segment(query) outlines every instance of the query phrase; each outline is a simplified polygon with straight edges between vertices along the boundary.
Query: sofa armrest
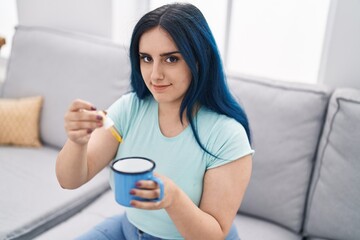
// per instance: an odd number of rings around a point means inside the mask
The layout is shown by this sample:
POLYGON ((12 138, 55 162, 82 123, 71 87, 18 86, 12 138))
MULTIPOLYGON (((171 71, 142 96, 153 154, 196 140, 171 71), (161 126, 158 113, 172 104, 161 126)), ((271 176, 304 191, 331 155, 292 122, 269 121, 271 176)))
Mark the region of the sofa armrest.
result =
POLYGON ((353 89, 336 89, 332 95, 329 104, 324 128, 320 142, 309 196, 304 229, 307 236, 312 237, 321 237, 321 239, 359 239, 360 233, 360 188, 358 187, 360 183, 360 140, 359 136, 360 128, 360 91, 353 89))

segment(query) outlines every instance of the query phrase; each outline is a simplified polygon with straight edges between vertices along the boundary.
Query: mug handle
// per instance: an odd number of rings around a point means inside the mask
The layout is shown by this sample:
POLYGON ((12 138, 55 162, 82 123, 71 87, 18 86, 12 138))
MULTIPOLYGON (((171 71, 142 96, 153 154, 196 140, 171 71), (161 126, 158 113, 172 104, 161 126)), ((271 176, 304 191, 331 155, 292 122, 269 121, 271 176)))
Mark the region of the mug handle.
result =
POLYGON ((163 199, 164 195, 164 188, 163 181, 160 179, 154 176, 152 176, 151 181, 152 179, 155 183, 156 182, 160 189, 160 194, 159 198, 154 199, 151 201, 161 201, 163 199))

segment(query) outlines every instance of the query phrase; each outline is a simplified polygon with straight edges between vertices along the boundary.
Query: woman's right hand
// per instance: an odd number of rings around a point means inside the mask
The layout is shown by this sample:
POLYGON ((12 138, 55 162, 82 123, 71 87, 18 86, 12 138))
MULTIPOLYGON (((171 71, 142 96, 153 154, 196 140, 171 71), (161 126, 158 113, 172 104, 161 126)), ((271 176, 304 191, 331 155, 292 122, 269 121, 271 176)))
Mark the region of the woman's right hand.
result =
POLYGON ((65 125, 65 130, 69 139, 75 143, 82 145, 87 144, 90 138, 91 134, 95 129, 103 126, 103 116, 100 112, 96 111, 96 109, 91 103, 78 99, 72 102, 69 108, 64 117, 65 122, 64 127, 65 125))

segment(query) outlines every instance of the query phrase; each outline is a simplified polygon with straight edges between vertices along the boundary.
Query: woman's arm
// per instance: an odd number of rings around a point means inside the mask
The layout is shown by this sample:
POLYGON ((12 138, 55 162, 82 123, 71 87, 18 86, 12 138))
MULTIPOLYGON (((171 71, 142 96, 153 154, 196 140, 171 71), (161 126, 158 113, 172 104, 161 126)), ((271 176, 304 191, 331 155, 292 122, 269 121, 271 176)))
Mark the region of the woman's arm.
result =
POLYGON ((56 165, 56 174, 60 185, 64 188, 73 189, 79 187, 88 181, 93 177, 107 165, 115 155, 119 144, 114 138, 109 131, 102 128, 102 118, 93 108, 91 104, 81 100, 74 100, 65 116, 65 129, 69 138, 58 155, 56 165))
MULTIPOLYGON (((251 176, 252 162, 252 158, 250 154, 237 160, 219 167, 214 168, 207 171, 204 178, 204 187, 200 207, 197 207, 185 193, 180 189, 168 178, 159 176, 163 179, 165 187, 165 196, 163 200, 157 203, 147 202, 133 201, 134 207, 148 209, 157 209, 164 208, 167 212, 179 231, 185 239, 225 239, 230 229, 235 216, 239 208, 251 176)), ((158 196, 158 187, 152 194, 148 191, 136 190, 136 195, 150 198, 158 196)), ((148 188, 150 189, 154 187, 150 181, 141 181, 141 188, 148 188)))

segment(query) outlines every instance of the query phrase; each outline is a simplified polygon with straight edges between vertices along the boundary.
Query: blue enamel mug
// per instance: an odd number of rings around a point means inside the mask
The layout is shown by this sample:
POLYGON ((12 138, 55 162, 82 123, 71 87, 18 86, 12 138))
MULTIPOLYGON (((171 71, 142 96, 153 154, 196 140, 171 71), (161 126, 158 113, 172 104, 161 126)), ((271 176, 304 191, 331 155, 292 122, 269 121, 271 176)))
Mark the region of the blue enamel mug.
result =
POLYGON ((155 169, 156 165, 154 161, 147 158, 141 157, 128 157, 115 160, 111 163, 111 168, 113 172, 114 180, 114 184, 115 200, 121 205, 128 207, 132 207, 130 204, 131 200, 148 201, 159 201, 163 199, 164 189, 163 182, 158 178, 153 175, 153 170, 155 169), (141 180, 151 180, 157 183, 160 189, 160 194, 159 198, 153 199, 144 199, 130 194, 130 190, 136 188, 136 183, 141 180))

